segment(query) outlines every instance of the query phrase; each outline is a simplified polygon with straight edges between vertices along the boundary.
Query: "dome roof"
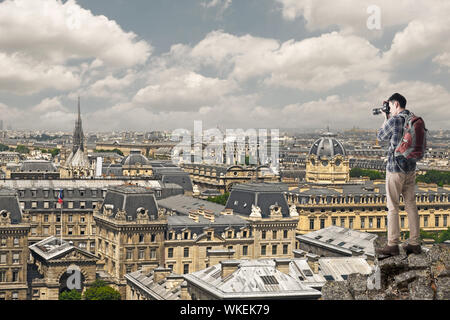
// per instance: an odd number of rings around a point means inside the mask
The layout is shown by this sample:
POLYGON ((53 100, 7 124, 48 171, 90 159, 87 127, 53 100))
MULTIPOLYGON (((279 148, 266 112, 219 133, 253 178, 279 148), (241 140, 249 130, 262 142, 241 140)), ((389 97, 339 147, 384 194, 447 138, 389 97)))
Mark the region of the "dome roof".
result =
POLYGON ((338 140, 334 138, 337 135, 330 133, 325 133, 321 138, 314 142, 309 151, 309 155, 313 154, 320 158, 323 157, 332 158, 337 155, 341 155, 346 156, 346 152, 342 144, 338 140))
POLYGON ((122 158, 121 164, 124 166, 128 166, 145 165, 149 165, 151 164, 149 160, 143 155, 141 154, 140 150, 131 150, 130 155, 129 155, 123 159, 122 158))

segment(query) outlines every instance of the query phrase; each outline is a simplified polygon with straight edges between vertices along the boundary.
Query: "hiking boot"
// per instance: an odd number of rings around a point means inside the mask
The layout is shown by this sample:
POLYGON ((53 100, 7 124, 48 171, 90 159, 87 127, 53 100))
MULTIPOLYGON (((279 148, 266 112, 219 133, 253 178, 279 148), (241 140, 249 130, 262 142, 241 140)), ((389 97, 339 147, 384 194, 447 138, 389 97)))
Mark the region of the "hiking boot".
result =
POLYGON ((398 245, 391 246, 387 245, 383 248, 380 248, 376 249, 376 253, 384 258, 386 257, 395 256, 400 254, 399 247, 398 245))
POLYGON ((420 245, 414 245, 409 244, 402 246, 402 247, 406 253, 408 255, 412 253, 416 254, 420 254, 422 252, 421 247, 420 245))

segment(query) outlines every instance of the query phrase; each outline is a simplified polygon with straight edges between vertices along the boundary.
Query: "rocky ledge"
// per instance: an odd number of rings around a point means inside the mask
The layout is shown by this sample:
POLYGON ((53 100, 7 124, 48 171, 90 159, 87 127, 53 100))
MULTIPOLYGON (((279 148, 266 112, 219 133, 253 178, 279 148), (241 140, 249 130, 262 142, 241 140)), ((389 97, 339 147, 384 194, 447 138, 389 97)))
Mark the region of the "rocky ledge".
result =
MULTIPOLYGON (((450 246, 443 244, 434 244, 431 248, 423 250, 421 254, 412 254, 406 255, 405 251, 401 248, 400 255, 382 259, 375 258, 374 267, 374 272, 370 275, 364 275, 356 273, 349 275, 346 281, 329 281, 322 287, 322 300, 450 300, 450 246)), ((386 237, 378 237, 374 244, 375 248, 382 247, 386 244, 386 237)))

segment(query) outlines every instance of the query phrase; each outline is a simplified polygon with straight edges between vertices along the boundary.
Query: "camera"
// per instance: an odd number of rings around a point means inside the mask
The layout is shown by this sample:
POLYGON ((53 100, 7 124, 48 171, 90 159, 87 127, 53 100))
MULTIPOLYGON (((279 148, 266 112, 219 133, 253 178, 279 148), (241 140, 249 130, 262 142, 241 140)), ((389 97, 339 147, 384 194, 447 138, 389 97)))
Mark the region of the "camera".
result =
POLYGON ((380 108, 374 108, 373 111, 373 115, 377 115, 382 113, 383 112, 384 112, 389 115, 390 111, 389 101, 384 101, 383 104, 384 105, 380 108))

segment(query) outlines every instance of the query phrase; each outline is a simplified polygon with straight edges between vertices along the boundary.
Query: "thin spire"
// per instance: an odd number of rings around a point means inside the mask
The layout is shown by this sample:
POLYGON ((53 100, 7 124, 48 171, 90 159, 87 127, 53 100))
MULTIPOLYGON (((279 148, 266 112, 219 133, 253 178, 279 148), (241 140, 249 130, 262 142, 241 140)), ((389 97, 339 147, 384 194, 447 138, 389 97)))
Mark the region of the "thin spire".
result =
POLYGON ((81 120, 80 104, 80 96, 78 96, 78 120, 81 120))

